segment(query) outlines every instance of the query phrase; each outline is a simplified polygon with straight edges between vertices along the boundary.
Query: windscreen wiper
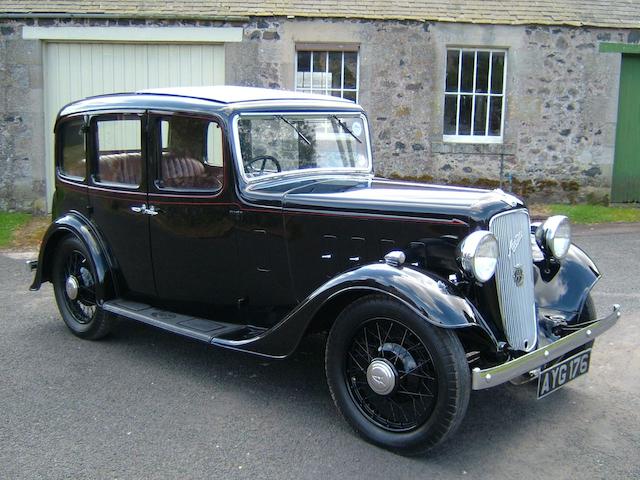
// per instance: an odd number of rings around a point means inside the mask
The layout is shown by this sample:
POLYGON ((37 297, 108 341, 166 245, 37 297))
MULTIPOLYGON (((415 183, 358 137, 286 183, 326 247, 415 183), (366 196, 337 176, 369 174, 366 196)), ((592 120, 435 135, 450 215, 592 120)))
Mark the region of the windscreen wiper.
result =
POLYGON ((294 124, 287 119, 282 116, 278 115, 276 117, 280 119, 289 125, 295 130, 299 137, 307 143, 307 145, 311 146, 311 143, 294 124))
POLYGON ((332 116, 340 126, 343 130, 350 134, 354 139, 360 143, 362 143, 362 141, 343 123, 336 115, 332 115, 332 116))

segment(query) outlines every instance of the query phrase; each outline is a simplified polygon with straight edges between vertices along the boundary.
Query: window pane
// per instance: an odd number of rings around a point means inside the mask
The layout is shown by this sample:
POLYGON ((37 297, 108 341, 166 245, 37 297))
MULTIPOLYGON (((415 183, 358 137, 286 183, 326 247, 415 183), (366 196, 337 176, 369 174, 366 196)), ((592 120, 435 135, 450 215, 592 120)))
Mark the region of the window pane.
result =
POLYGON ((299 50, 297 60, 298 58, 297 69, 298 72, 310 72, 311 60, 311 52, 307 51, 300 51, 299 50))
POLYGON ((298 62, 297 66, 296 79, 296 89, 307 88, 311 88, 311 76, 310 72, 311 66, 311 52, 300 51, 297 55, 298 62))
POLYGON ((342 80, 342 52, 329 52, 329 84, 331 88, 336 89, 340 89, 342 80))
POLYGON ((457 95, 445 95, 444 127, 444 135, 456 135, 456 125, 457 103, 457 95))
POLYGON ((182 116, 174 116, 160 122, 162 138, 168 138, 168 144, 161 154, 161 165, 159 179, 161 188, 166 188, 180 190, 217 190, 221 188, 223 176, 222 132, 217 123, 206 120, 182 116))
POLYGON ((216 123, 211 122, 208 126, 207 139, 207 155, 205 161, 207 165, 222 167, 223 165, 223 153, 222 149, 223 145, 222 140, 222 131, 219 125, 216 123))
POLYGON ((474 123, 474 135, 480 135, 485 136, 485 131, 487 118, 487 96, 481 95, 477 95, 475 98, 474 123))
POLYGON ((500 136, 501 132, 502 108, 502 97, 491 97, 490 105, 489 124, 489 136, 500 136))
POLYGON ((446 82, 446 92, 457 92, 458 90, 459 57, 460 53, 459 50, 449 50, 447 53, 447 59, 446 82))
POLYGON ((344 52, 344 88, 351 89, 357 89, 357 52, 344 52))
POLYGON ((61 126, 60 133, 60 138, 62 149, 60 161, 60 172, 64 175, 76 178, 83 181, 86 175, 86 162, 85 135, 83 131, 84 123, 84 119, 77 119, 66 123, 61 126))
POLYGON ((356 102, 356 96, 357 96, 355 91, 344 91, 344 93, 343 98, 356 102))
POLYGON ((488 83, 489 57, 490 56, 489 52, 477 52, 476 79, 476 92, 487 93, 488 83))
POLYGON ((503 93, 503 86, 504 64, 504 53, 498 53, 494 52, 492 59, 492 68, 491 91, 493 93, 503 93))
POLYGON ((461 92, 473 92, 474 61, 475 52, 462 52, 462 65, 461 88, 461 92))
POLYGON ((137 118, 121 118, 112 120, 100 120, 96 123, 97 129, 98 155, 97 175, 96 180, 102 183, 116 184, 130 186, 139 186, 142 178, 141 135, 141 121, 137 118))
POLYGON ((327 52, 313 52, 313 89, 325 89, 327 85, 327 81, 326 66, 327 52))
POLYGON ((470 135, 471 129, 471 116, 472 104, 473 96, 469 95, 461 95, 460 98, 460 107, 459 120, 458 135, 470 135))

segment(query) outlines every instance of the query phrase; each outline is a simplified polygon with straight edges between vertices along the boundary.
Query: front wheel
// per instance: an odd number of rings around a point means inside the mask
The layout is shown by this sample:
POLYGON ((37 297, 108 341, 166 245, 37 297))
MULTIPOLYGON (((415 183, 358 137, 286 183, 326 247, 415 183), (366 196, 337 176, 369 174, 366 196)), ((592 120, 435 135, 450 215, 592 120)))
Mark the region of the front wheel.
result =
POLYGON ((337 319, 327 340, 325 366, 328 384, 336 406, 352 427, 367 440, 380 446, 408 455, 421 454, 445 440, 455 431, 464 417, 470 396, 470 375, 465 353, 456 334, 427 323, 407 307, 387 297, 375 295, 361 298, 346 308, 337 319))
POLYGON ((53 265, 52 280, 56 301, 63 320, 74 335, 82 338, 94 340, 104 337, 111 330, 114 319, 112 315, 101 308, 98 304, 96 296, 96 279, 95 268, 87 249, 81 241, 74 237, 68 237, 61 242, 57 249, 53 265))

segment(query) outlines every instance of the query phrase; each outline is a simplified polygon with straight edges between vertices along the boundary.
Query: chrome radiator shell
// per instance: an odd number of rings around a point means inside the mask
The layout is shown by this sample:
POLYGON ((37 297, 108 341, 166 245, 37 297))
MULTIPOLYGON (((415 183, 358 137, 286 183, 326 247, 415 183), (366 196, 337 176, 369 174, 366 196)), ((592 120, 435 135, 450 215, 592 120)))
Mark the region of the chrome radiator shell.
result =
POLYGON ((531 351, 537 345, 537 325, 535 304, 533 262, 530 240, 530 223, 528 211, 524 209, 519 209, 498 214, 491 218, 488 228, 498 241, 499 253, 495 276, 496 285, 503 329, 508 342, 512 349, 523 351, 531 351))

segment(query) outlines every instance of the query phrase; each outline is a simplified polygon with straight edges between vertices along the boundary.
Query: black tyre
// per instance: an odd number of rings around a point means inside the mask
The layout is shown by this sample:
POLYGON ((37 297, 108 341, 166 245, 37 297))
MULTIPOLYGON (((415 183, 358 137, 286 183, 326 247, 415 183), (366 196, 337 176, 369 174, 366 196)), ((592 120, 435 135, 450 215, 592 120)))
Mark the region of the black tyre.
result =
POLYGON ((61 242, 57 249, 53 264, 52 279, 56 301, 63 320, 72 333, 81 338, 95 340, 103 337, 109 333, 114 321, 113 316, 104 310, 98 305, 96 295, 96 280, 95 267, 87 250, 83 243, 75 237, 68 237, 61 242))
POLYGON ((385 296, 376 295, 361 298, 346 308, 337 319, 329 335, 326 347, 325 369, 331 394, 338 409, 352 427, 367 440, 382 447, 407 455, 421 454, 445 440, 455 431, 464 417, 470 396, 470 373, 464 350, 458 338, 453 332, 428 324, 405 306, 385 296))

